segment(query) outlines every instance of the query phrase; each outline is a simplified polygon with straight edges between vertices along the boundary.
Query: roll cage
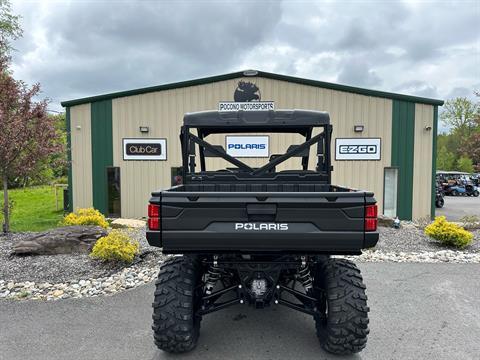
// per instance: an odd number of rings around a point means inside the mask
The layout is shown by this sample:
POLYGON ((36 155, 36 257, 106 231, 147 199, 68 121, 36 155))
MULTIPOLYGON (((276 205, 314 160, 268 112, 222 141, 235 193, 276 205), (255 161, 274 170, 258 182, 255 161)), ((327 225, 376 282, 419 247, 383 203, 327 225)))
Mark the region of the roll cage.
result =
POLYGON ((280 174, 289 175, 285 177, 289 181, 300 180, 304 181, 313 180, 331 184, 331 153, 330 148, 332 129, 328 113, 324 112, 303 110, 278 110, 274 111, 225 112, 209 111, 185 114, 184 124, 181 128, 180 138, 182 150, 182 170, 184 183, 195 181, 230 181, 253 180, 257 181, 283 178, 280 174), (298 145, 290 145, 285 153, 272 155, 267 163, 259 168, 253 168, 242 161, 229 155, 221 145, 212 145, 205 139, 210 135, 224 133, 296 133, 305 137, 305 141, 298 145), (207 171, 205 157, 219 157, 236 166, 235 170, 228 169, 217 171, 207 171), (276 166, 293 157, 301 157, 302 170, 296 171, 288 170, 288 174, 275 171, 276 166), (310 147, 317 143, 317 162, 315 171, 308 170, 310 147), (196 168, 196 146, 199 150, 200 166, 200 173, 196 168), (314 128, 323 128, 322 132, 312 137, 314 128), (191 133, 194 128, 198 134, 191 133))

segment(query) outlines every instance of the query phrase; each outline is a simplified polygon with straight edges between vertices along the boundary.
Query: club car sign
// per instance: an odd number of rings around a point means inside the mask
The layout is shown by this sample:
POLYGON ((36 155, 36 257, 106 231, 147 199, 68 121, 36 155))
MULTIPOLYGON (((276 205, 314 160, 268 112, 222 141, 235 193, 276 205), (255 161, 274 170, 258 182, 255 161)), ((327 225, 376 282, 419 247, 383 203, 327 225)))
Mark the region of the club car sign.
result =
POLYGON ((227 152, 230 156, 238 158, 245 157, 269 157, 269 136, 226 136, 226 146, 227 152))
POLYGON ((336 149, 336 153, 335 160, 381 160, 381 138, 337 138, 335 142, 336 149))
POLYGON ((166 139, 159 139, 132 138, 128 139, 123 139, 123 160, 167 160, 167 156, 166 139))

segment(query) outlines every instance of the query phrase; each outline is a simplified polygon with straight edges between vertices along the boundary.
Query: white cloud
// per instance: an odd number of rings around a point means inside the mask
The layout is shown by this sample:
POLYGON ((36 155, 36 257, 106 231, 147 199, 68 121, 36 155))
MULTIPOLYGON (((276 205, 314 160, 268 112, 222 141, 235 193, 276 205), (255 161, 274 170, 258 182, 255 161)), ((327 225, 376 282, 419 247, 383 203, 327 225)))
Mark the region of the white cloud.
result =
POLYGON ((27 2, 15 1, 13 9, 23 17, 24 38, 15 44, 19 51, 14 58, 14 76, 30 83, 41 82, 45 95, 53 100, 53 106, 58 108, 61 100, 194 78, 250 68, 303 77, 431 97, 445 98, 474 91, 480 83, 480 1, 437 2, 282 2, 183 2, 75 1, 63 2, 51 1, 27 2))

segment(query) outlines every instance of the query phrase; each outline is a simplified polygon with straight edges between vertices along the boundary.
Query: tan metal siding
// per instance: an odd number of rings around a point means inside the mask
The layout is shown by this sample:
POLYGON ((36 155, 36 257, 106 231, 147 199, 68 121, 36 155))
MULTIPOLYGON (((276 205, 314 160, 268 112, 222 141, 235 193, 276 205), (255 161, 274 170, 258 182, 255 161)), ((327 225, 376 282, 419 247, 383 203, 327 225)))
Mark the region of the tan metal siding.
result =
MULTIPOLYGON (((220 82, 115 99, 112 101, 113 111, 113 127, 114 165, 121 167, 121 177, 122 217, 137 217, 146 215, 146 204, 152 190, 170 186, 170 168, 181 165, 180 145, 178 136, 184 113, 218 108, 218 101, 232 100, 239 78, 220 82), (153 138, 167 138, 168 146, 167 161, 124 161, 122 157, 122 139, 127 137, 136 138, 146 137, 153 138), (150 127, 150 131, 146 136, 139 132, 139 125, 150 127)), ((391 150, 390 146, 391 134, 392 100, 378 98, 263 78, 246 78, 247 81, 254 81, 261 90, 262 100, 274 100, 277 109, 287 108, 298 108, 329 111, 334 130, 333 139, 337 137, 382 137, 382 148, 381 161, 334 161, 333 183, 374 191, 381 211, 383 203, 383 168, 390 166, 391 150), (355 124, 365 125, 365 131, 357 135, 352 129, 355 124)), ((302 137, 294 134, 279 135, 271 135, 270 154, 283 153, 290 144, 300 144, 302 137)), ((207 168, 224 168, 226 162, 219 159, 207 159, 207 168)), ((294 166, 298 167, 300 159, 293 159, 280 166, 280 170, 294 166)), ((209 136, 209 141, 224 145, 224 136, 209 136)), ((256 166, 264 163, 266 159, 248 159, 246 163, 256 166)), ((312 156, 310 164, 311 168, 315 167, 315 160, 312 156)), ((331 150, 334 151, 334 141, 331 150)))
POLYGON ((91 142, 91 108, 90 103, 76 106, 70 108, 71 129, 71 148, 72 158, 73 204, 73 209, 89 207, 93 207, 92 192, 92 165, 91 142))
POLYGON ((412 217, 415 220, 426 217, 430 218, 431 206, 432 162, 432 155, 433 127, 433 113, 434 109, 432 105, 415 104, 415 131, 414 154, 413 194, 412 217), (426 130, 426 127, 430 127, 430 130, 426 130))
POLYGON ((334 138, 366 138, 370 137, 381 138, 381 160, 377 161, 333 161, 334 169, 332 179, 332 183, 373 191, 379 207, 379 213, 383 213, 383 195, 384 167, 391 167, 391 139, 392 125, 391 121, 392 111, 392 101, 388 99, 374 98, 353 94, 336 92, 331 98, 333 103, 330 111, 333 125, 333 137, 332 149, 334 149, 334 138), (365 126, 363 133, 355 133, 352 126, 361 124, 365 126))

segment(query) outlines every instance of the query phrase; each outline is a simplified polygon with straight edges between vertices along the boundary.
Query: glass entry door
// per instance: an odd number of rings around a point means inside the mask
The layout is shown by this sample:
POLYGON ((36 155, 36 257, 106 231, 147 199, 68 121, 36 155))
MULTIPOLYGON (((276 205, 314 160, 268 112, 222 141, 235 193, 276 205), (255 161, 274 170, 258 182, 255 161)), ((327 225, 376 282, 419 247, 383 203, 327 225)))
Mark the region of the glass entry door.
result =
POLYGON ((383 214, 388 217, 393 218, 397 217, 397 199, 398 177, 398 168, 384 168, 384 199, 383 214))
POLYGON ((121 185, 120 178, 120 167, 107 167, 107 181, 108 187, 107 191, 108 195, 108 217, 121 217, 121 200, 120 183, 121 185))

